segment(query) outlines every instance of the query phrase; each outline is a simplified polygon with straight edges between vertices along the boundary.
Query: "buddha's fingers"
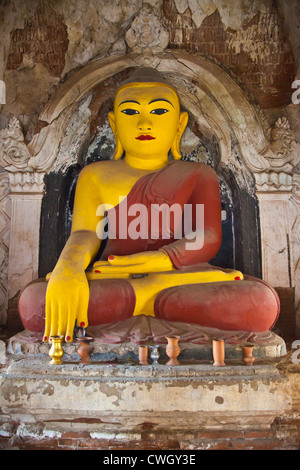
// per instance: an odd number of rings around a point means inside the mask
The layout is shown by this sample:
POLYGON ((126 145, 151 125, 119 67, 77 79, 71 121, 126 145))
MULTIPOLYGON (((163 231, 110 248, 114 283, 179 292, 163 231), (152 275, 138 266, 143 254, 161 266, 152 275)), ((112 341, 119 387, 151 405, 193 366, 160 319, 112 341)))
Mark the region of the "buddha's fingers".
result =
POLYGON ((45 312, 45 325, 44 336, 43 340, 46 342, 49 341, 50 335, 51 326, 52 322, 51 315, 51 302, 48 295, 46 295, 45 312))
POLYGON ((50 333, 50 323, 49 319, 46 318, 50 315, 46 315, 45 327, 44 332, 43 340, 44 342, 48 342, 49 341, 50 333))
POLYGON ((105 266, 99 267, 99 271, 97 267, 95 267, 93 269, 95 273, 110 274, 116 274, 114 275, 123 274, 135 274, 148 272, 144 270, 146 269, 144 265, 140 264, 131 264, 133 265, 115 266, 105 266))
POLYGON ((102 273, 102 270, 106 269, 105 273, 106 272, 110 272, 112 268, 131 266, 136 266, 134 265, 138 264, 134 258, 129 258, 129 256, 121 256, 117 257, 109 257, 108 260, 110 261, 99 261, 94 263, 93 266, 93 270, 100 270, 102 273))
POLYGON ((76 313, 75 313, 78 309, 78 302, 76 301, 71 305, 69 305, 69 309, 68 307, 66 318, 67 317, 66 327, 65 340, 67 342, 72 342, 73 340, 73 336, 75 325, 76 317, 76 313))
POLYGON ((58 323, 58 335, 63 336, 65 336, 66 332, 67 322, 68 315, 68 311, 70 307, 68 304, 66 307, 66 309, 60 302, 59 306, 58 323))
POLYGON ((51 313, 50 317, 51 321, 50 328, 50 337, 58 335, 58 326, 59 310, 59 306, 56 300, 51 299, 49 303, 50 307, 47 307, 50 309, 51 313))
POLYGON ((129 255, 117 256, 111 255, 108 257, 108 261, 110 265, 115 266, 123 266, 134 265, 139 264, 144 262, 145 258, 146 257, 142 254, 132 254, 134 255, 129 255))
POLYGON ((93 269, 101 269, 101 267, 110 266, 111 264, 107 261, 98 261, 93 264, 93 269))
MULTIPOLYGON (((162 250, 157 251, 151 251, 133 254, 129 255, 117 256, 110 255, 108 258, 108 261, 111 266, 130 267, 138 267, 138 271, 133 271, 132 269, 128 272, 135 272, 139 273, 144 272, 151 272, 165 270, 171 270, 174 268, 168 254, 162 250)), ((101 268, 99 265, 100 270, 101 272, 101 268)))
POLYGON ((83 295, 79 300, 78 310, 77 319, 77 323, 80 327, 85 328, 88 326, 88 306, 89 298, 83 298, 83 295))

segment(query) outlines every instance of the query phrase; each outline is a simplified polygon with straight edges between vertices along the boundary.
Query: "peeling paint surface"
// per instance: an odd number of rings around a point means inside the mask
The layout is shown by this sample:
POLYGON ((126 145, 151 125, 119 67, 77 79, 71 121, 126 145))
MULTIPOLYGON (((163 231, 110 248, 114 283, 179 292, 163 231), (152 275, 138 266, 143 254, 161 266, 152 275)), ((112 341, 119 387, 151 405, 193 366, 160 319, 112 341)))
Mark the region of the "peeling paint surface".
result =
POLYGON ((221 406, 229 413, 248 411, 250 402, 252 412, 270 413, 274 410, 286 409, 287 404, 284 396, 285 390, 285 380, 274 368, 258 366, 246 369, 241 366, 235 368, 227 367, 217 370, 212 366, 201 366, 193 365, 168 371, 164 366, 152 366, 140 367, 91 365, 87 368, 80 368, 80 374, 77 373, 78 365, 66 364, 61 368, 54 368, 48 365, 47 359, 39 359, 34 362, 24 359, 8 368, 0 383, 2 408, 9 410, 26 409, 31 412, 36 409, 46 412, 81 414, 89 412, 98 414, 105 413, 169 413, 170 411, 196 413, 203 413, 217 412, 221 406), (23 378, 26 373, 26 382, 23 378))

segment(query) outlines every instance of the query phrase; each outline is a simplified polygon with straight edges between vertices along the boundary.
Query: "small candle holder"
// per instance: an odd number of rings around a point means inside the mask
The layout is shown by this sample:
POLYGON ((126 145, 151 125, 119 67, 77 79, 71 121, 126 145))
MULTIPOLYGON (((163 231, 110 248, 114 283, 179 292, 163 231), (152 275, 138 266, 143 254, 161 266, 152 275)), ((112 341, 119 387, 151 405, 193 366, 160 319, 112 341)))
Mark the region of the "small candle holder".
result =
POLYGON ((143 345, 140 345, 139 348, 139 364, 142 365, 147 365, 148 363, 148 347, 143 345))
POLYGON ((250 343, 244 343, 246 344, 242 345, 243 355, 242 359, 245 365, 250 366, 252 365, 255 360, 255 357, 253 357, 253 351, 254 345, 250 343))
POLYGON ((50 339, 52 343, 51 347, 49 351, 49 355, 51 358, 50 364, 55 365, 59 365, 63 364, 62 358, 64 354, 63 348, 62 347, 62 343, 64 338, 63 336, 55 335, 56 336, 51 336, 50 339))
POLYGON ((214 339, 213 342, 213 355, 214 361, 213 366, 217 367, 221 367, 225 366, 225 345, 224 340, 218 339, 214 339))
POLYGON ((93 338, 84 336, 80 338, 75 339, 79 342, 79 346, 77 350, 78 355, 82 358, 80 362, 83 364, 89 364, 91 363, 90 359, 91 349, 91 344, 90 344, 93 340, 93 338))
POLYGON ((158 345, 150 346, 151 352, 150 356, 152 360, 152 364, 154 365, 158 365, 158 360, 160 356, 159 351, 159 347, 158 345))
POLYGON ((166 365, 180 365, 180 363, 177 358, 181 350, 178 344, 180 337, 178 336, 171 336, 166 338, 168 342, 168 343, 166 347, 166 353, 169 358, 169 360, 166 365))

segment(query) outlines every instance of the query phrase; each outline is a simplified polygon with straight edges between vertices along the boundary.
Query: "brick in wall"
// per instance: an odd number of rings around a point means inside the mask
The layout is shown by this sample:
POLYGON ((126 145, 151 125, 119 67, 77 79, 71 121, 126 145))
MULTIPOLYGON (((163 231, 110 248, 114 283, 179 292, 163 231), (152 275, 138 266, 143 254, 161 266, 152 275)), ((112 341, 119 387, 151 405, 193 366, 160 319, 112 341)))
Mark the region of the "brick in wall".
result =
POLYGON ((52 76, 60 76, 63 70, 65 63, 65 56, 68 46, 68 40, 67 27, 62 21, 61 17, 48 6, 41 2, 32 18, 26 20, 24 29, 17 29, 11 32, 11 41, 7 64, 7 69, 10 70, 18 68, 22 62, 24 54, 30 55, 34 63, 41 63, 46 66, 52 76))
POLYGON ((170 35, 169 48, 174 49, 181 48, 193 53, 212 59, 219 64, 235 77, 245 86, 263 109, 288 105, 291 101, 291 84, 295 78, 296 69, 289 41, 286 35, 282 18, 273 4, 268 11, 256 15, 238 31, 224 27, 218 10, 206 17, 198 29, 194 23, 189 8, 182 15, 177 12, 174 2, 170 0, 163 3, 165 25, 169 29, 170 35))

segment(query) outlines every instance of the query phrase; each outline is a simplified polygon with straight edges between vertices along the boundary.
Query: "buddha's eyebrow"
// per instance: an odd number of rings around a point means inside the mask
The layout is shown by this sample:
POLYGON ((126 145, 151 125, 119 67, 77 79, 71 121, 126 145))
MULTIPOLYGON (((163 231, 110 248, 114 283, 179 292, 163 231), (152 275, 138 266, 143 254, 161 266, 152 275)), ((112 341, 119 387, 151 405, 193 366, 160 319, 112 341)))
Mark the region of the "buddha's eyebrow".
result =
POLYGON ((122 104, 129 103, 135 103, 140 105, 141 104, 137 101, 133 100, 127 100, 122 102, 121 102, 118 107, 122 105, 122 104))
POLYGON ((167 99, 159 98, 157 99, 155 99, 149 102, 148 104, 151 104, 158 101, 164 101, 168 103, 174 108, 173 104, 168 100, 167 99))

